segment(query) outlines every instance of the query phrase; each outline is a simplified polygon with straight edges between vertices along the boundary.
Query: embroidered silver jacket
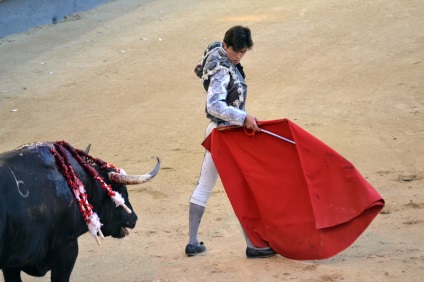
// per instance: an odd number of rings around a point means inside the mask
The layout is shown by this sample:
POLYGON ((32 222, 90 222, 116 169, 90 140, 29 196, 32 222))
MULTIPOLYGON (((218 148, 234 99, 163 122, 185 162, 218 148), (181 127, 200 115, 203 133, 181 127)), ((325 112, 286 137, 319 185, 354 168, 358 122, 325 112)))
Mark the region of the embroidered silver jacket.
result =
POLYGON ((205 112, 207 117, 220 125, 243 125, 245 119, 247 114, 245 110, 245 104, 247 93, 247 86, 244 80, 244 76, 240 71, 238 67, 233 65, 227 56, 221 42, 214 42, 207 47, 201 60, 195 69, 196 74, 200 77, 204 86, 207 91, 206 106, 205 112))

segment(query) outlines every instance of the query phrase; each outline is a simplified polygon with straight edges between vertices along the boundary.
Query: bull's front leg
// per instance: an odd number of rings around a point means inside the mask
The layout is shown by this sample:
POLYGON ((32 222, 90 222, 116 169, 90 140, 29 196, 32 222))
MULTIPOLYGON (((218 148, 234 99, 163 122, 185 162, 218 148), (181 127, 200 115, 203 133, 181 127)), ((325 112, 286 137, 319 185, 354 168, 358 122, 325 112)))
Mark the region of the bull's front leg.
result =
POLYGON ((71 273, 75 264, 78 254, 78 243, 76 238, 65 242, 65 243, 61 244, 57 244, 52 255, 51 282, 68 282, 70 278, 71 273))
POLYGON ((4 280, 6 282, 22 282, 21 277, 21 270, 18 268, 8 268, 8 267, 2 269, 4 280))

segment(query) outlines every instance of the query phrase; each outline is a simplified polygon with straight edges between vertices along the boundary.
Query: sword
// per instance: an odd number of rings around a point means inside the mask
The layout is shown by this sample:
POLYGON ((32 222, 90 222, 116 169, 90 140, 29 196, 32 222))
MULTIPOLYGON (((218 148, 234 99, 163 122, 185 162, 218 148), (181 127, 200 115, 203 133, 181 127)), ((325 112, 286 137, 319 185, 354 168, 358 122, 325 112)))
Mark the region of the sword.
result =
MULTIPOLYGON (((285 141, 292 144, 296 144, 295 142, 291 140, 276 134, 267 130, 260 128, 260 131, 275 137, 285 141)), ((222 131, 234 129, 239 128, 243 128, 243 126, 234 125, 230 125, 230 126, 217 127, 216 130, 218 131, 222 131)), ((245 129, 246 131, 246 128, 245 129)))
POLYGON ((283 140, 292 144, 296 144, 295 142, 289 139, 285 138, 281 136, 271 132, 264 129, 260 129, 260 131, 268 134, 275 137, 279 138, 279 139, 283 140))

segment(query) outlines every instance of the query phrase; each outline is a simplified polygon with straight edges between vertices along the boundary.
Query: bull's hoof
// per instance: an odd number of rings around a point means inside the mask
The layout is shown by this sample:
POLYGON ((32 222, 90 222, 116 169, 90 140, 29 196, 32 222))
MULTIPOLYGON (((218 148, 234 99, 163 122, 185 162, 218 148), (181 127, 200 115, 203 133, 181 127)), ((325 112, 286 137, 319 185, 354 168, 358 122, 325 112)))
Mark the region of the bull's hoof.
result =
POLYGON ((186 255, 190 257, 191 256, 195 256, 196 254, 204 252, 206 249, 206 248, 203 243, 204 242, 200 242, 197 246, 192 244, 187 244, 185 251, 186 255))
POLYGON ((273 256, 277 254, 272 248, 262 249, 255 249, 247 247, 246 252, 247 259, 248 258, 264 258, 273 256))

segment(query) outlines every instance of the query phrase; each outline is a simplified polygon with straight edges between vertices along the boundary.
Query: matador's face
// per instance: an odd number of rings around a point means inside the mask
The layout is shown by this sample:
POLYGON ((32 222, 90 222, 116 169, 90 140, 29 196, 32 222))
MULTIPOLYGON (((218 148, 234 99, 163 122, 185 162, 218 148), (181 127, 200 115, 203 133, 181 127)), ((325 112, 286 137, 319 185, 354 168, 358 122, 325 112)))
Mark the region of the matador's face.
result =
POLYGON ((230 60, 233 65, 235 65, 239 64, 241 60, 248 50, 248 48, 246 47, 239 51, 235 51, 232 46, 229 46, 229 48, 225 42, 224 41, 223 46, 225 51, 226 51, 228 59, 230 60))

